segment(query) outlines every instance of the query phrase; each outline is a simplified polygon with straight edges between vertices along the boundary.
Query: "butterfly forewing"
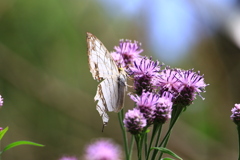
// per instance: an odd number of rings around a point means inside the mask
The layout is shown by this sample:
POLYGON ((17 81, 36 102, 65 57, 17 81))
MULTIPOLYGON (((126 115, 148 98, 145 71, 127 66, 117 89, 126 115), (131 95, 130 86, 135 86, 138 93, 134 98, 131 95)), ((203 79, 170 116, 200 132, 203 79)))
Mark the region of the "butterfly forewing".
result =
POLYGON ((89 60, 90 71, 92 74, 93 78, 98 80, 103 78, 103 79, 111 77, 113 75, 118 75, 119 73, 118 69, 109 52, 100 40, 92 34, 91 33, 87 33, 88 52, 89 60))
POLYGON ((123 71, 119 72, 119 70, 116 65, 109 52, 102 43, 102 42, 93 35, 91 33, 87 33, 88 52, 89 60, 90 72, 91 72, 94 79, 99 80, 103 79, 103 81, 98 85, 97 90, 96 96, 94 98, 95 101, 99 101, 97 103, 97 107, 96 107, 101 117, 102 117, 103 123, 105 125, 109 122, 109 118, 106 112, 110 112, 114 111, 117 112, 121 110, 123 106, 124 96, 126 88, 126 83, 127 77, 125 72, 123 71))

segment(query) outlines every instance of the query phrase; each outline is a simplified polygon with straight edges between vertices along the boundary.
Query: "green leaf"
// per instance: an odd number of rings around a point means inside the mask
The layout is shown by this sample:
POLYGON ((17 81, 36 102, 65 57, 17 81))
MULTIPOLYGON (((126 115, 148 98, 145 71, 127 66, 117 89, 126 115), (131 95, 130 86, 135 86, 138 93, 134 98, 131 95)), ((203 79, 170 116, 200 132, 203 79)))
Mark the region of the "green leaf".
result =
POLYGON ((150 129, 148 129, 144 132, 147 133, 151 132, 150 131, 150 129))
POLYGON ((166 157, 167 158, 163 158, 160 160, 174 160, 174 159, 166 157))
POLYGON ((0 131, 0 141, 2 139, 5 134, 8 130, 8 127, 4 128, 4 129, 0 131))
POLYGON ((162 147, 153 147, 150 149, 155 149, 161 151, 161 152, 172 156, 181 160, 183 160, 183 159, 170 150, 166 148, 162 147))
POLYGON ((32 142, 28 141, 16 141, 18 142, 14 142, 8 145, 1 151, 0 155, 4 152, 14 147, 21 145, 31 145, 36 146, 43 147, 44 145, 32 142))
POLYGON ((168 158, 163 158, 160 160, 175 160, 171 158, 166 157, 168 158))

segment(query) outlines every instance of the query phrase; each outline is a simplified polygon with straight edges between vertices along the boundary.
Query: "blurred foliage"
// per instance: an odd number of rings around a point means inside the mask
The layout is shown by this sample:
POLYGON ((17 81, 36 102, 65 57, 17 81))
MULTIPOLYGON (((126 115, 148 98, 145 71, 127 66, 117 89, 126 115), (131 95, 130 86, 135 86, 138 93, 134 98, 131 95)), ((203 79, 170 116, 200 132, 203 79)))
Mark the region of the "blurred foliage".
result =
MULTIPOLYGON (((0 127, 8 126, 11 128, 3 140, 1 146, 20 140, 26 140, 44 144, 43 148, 28 146, 23 146, 14 148, 3 155, 3 159, 13 160, 20 159, 30 160, 57 159, 63 155, 72 155, 81 156, 85 145, 94 138, 103 137, 113 138, 117 143, 122 144, 122 137, 115 113, 110 113, 110 124, 101 133, 102 122, 95 108, 93 98, 96 91, 97 82, 92 79, 88 66, 86 36, 87 31, 94 34, 111 50, 120 38, 135 39, 142 42, 144 50, 151 55, 151 49, 143 43, 148 41, 145 36, 148 32, 144 26, 144 21, 140 26, 138 21, 125 19, 124 17, 112 17, 108 15, 98 1, 56 0, 45 0, 41 1, 33 0, 0 0, 0 93, 4 99, 4 105, 0 113, 0 127)), ((221 160, 228 159, 236 159, 237 153, 237 136, 234 124, 230 120, 230 110, 239 100, 238 94, 240 90, 239 79, 239 50, 220 29, 213 37, 204 39, 185 59, 172 66, 187 69, 194 68, 205 74, 205 81, 210 84, 203 95, 207 99, 203 101, 198 97, 197 101, 185 111, 173 132, 172 138, 168 147, 184 159, 204 160, 215 159, 221 160)), ((126 108, 130 108, 134 104, 126 97, 126 108)))

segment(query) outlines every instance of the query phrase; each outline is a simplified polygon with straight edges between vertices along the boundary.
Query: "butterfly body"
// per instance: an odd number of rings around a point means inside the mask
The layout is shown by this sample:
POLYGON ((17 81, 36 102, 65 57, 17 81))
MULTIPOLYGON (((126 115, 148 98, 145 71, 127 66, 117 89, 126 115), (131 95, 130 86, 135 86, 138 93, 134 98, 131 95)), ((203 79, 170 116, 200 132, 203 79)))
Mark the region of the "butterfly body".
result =
POLYGON ((90 33, 87 33, 88 52, 90 72, 91 72, 94 79, 98 81, 101 81, 97 88, 97 92, 94 98, 95 101, 98 101, 97 104, 96 108, 102 118, 104 126, 105 124, 106 126, 109 120, 109 117, 106 112, 119 112, 123 107, 125 92, 127 88, 126 82, 127 80, 127 76, 126 72, 122 69, 118 68, 115 62, 112 58, 110 53, 109 52, 103 44, 97 37, 90 33))
POLYGON ((117 80, 118 82, 118 95, 117 106, 118 106, 115 110, 115 112, 119 112, 123 107, 124 102, 125 92, 127 90, 127 86, 126 82, 127 78, 125 71, 120 71, 120 75, 119 75, 117 80))

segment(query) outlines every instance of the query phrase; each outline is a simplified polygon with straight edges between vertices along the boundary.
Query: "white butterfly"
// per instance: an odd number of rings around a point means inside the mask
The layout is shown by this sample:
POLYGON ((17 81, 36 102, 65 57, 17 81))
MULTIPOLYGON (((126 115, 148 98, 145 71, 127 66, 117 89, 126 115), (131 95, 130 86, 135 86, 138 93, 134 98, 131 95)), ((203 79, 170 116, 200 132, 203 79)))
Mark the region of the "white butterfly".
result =
POLYGON ((127 88, 126 82, 127 80, 127 76, 126 72, 122 69, 117 67, 117 66, 110 53, 99 39, 91 33, 87 32, 87 38, 88 50, 89 62, 90 72, 91 72, 94 79, 100 81, 98 80, 103 80, 98 86, 97 88, 97 92, 94 98, 95 101, 98 101, 96 108, 102 118, 104 126, 106 126, 109 120, 109 116, 107 115, 107 111, 110 112, 114 111, 115 112, 119 112, 123 107, 125 92, 127 88))

